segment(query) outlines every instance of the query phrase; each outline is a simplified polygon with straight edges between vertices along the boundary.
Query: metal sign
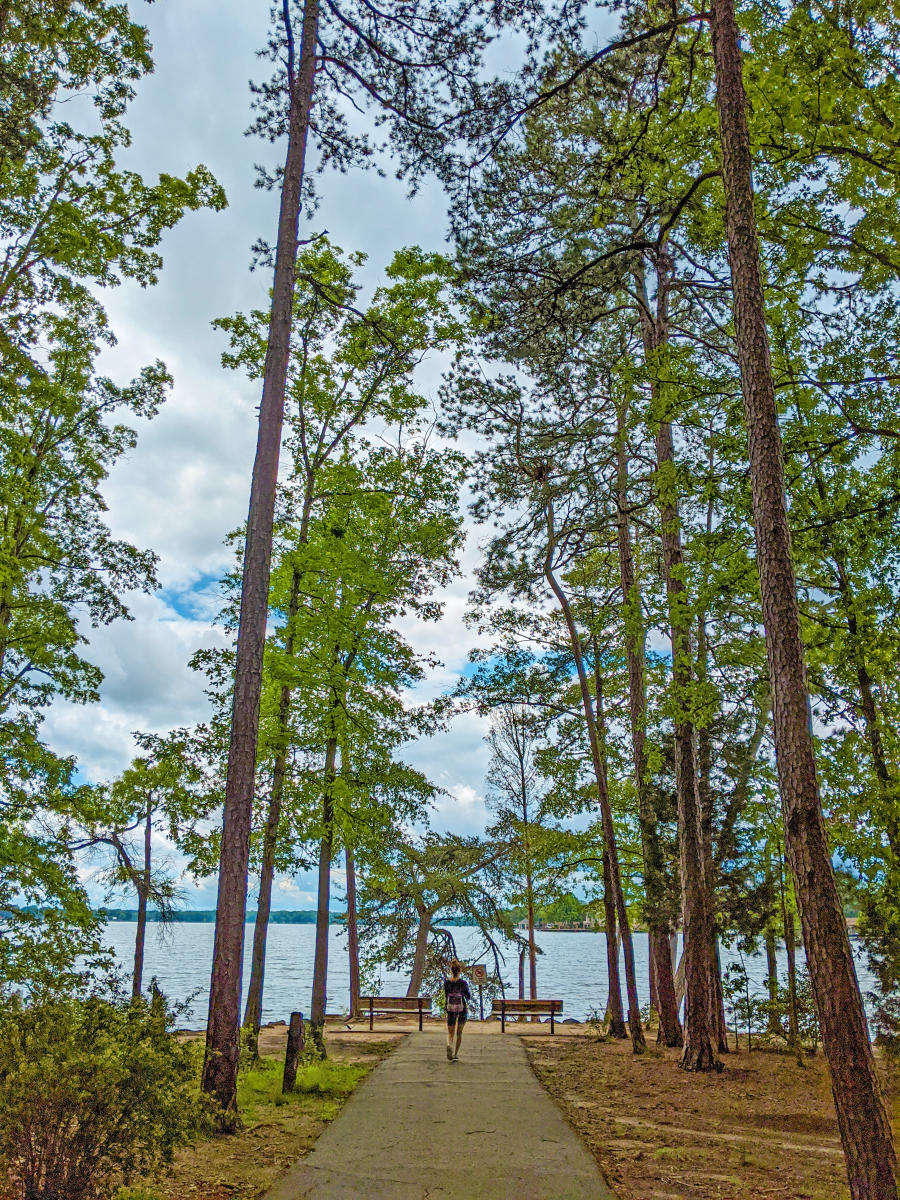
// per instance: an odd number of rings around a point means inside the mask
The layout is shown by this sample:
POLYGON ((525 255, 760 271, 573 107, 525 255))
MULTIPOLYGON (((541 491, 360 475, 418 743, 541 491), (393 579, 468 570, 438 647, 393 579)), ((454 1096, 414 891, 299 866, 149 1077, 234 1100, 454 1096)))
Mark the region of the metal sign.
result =
POLYGON ((476 964, 471 969, 471 975, 473 982, 479 985, 484 985, 487 981, 487 970, 484 964, 476 964))

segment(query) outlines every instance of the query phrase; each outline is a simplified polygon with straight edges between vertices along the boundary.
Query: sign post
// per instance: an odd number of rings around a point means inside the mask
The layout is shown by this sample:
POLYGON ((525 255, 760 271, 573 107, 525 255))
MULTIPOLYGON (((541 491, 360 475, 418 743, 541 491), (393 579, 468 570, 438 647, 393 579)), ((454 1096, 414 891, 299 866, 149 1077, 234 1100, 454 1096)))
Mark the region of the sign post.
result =
POLYGON ((480 1020, 484 1021, 483 992, 483 986, 487 979, 487 972, 484 964, 477 964, 472 967, 471 971, 473 982, 478 983, 479 997, 479 1004, 480 1020))

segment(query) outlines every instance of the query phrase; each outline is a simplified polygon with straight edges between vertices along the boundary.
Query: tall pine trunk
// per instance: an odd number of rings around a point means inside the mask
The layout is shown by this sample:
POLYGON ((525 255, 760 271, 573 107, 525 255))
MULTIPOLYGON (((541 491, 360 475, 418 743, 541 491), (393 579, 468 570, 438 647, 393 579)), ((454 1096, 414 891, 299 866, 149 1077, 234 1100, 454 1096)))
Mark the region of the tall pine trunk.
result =
POLYGON ((141 995, 145 947, 148 903, 150 891, 152 859, 152 801, 149 797, 144 825, 144 857, 143 870, 138 890, 138 908, 132 988, 133 998, 141 995))
POLYGON ((533 886, 530 868, 526 872, 526 886, 527 908, 529 973, 529 990, 531 999, 537 999, 536 963, 537 959, 535 936, 535 924, 533 886))
POLYGON ((674 729, 677 805, 684 942, 685 986, 684 1039, 681 1066, 688 1071, 720 1070, 717 1049, 719 1039, 714 1005, 713 956, 714 919, 712 899, 703 857, 702 816, 694 748, 694 729, 689 709, 693 680, 691 661, 690 613, 685 582, 672 428, 665 407, 665 397, 661 394, 660 363, 668 343, 668 297, 672 260, 662 251, 657 262, 657 292, 655 315, 651 310, 642 272, 637 275, 636 284, 641 305, 641 330, 657 425, 655 439, 663 573, 667 600, 672 652, 672 686, 676 710, 674 729))
POLYGON ((853 1200, 897 1200, 897 1163, 889 1122, 878 1081, 846 925, 834 877, 818 788, 786 502, 782 452, 770 359, 752 184, 752 168, 738 28, 733 0, 713 0, 712 30, 728 239, 734 300, 734 319, 749 445, 749 463, 764 625, 772 691, 775 746, 784 820, 786 849, 794 878, 809 971, 818 1011, 853 1200))
MULTIPOLYGON (((286 778, 290 733, 291 685, 284 683, 279 698, 276 757, 273 768, 272 784, 264 833, 258 905, 255 922, 250 979, 243 1023, 254 1058, 258 1052, 258 1038, 261 1022, 267 937, 270 914, 275 859, 286 778)), ((291 578, 284 650, 288 661, 293 657, 294 641, 294 627, 299 607, 301 573, 295 566, 291 578)), ((312 498, 308 487, 299 536, 301 544, 306 541, 312 498)))
POLYGON ((669 943, 670 925, 666 912, 666 871, 658 830, 657 817, 649 785, 646 740, 645 630, 632 549, 628 494, 627 413, 623 402, 617 411, 617 534, 625 629, 625 645, 629 690, 629 709, 635 785, 637 794, 644 878, 645 902, 650 952, 650 969, 653 998, 659 1019, 659 1040, 670 1046, 682 1046, 683 1037, 676 1001, 669 943))
POLYGON ((324 1035, 327 993, 328 943, 330 923, 330 901, 331 863, 334 833, 334 786, 337 749, 337 738, 333 736, 328 739, 326 746, 322 808, 322 833, 319 849, 316 929, 312 994, 310 1011, 309 1038, 318 1053, 324 1056, 326 1051, 324 1035))
POLYGON ((628 1000, 628 1024, 634 1052, 641 1053, 646 1048, 640 1016, 631 929, 621 884, 617 846, 604 759, 578 632, 568 598, 556 578, 552 568, 552 557, 555 547, 554 519, 552 502, 548 501, 546 510, 547 522, 547 551, 544 567, 545 576, 560 605, 568 633, 579 683, 600 807, 604 839, 604 857, 609 865, 609 877, 623 949, 628 1000))
POLYGON ((348 840, 345 849, 348 951, 350 1004, 349 1015, 352 1019, 360 1016, 360 976, 358 922, 355 857, 352 843, 348 840))
POLYGON ((252 477, 243 570, 230 741, 224 805, 210 999, 202 1087, 220 1106, 222 1128, 235 1124, 244 928, 246 909, 250 837, 268 599, 275 498, 291 334, 295 271, 306 147, 314 89, 319 0, 305 0, 299 69, 295 79, 288 0, 284 0, 285 25, 291 48, 288 77, 290 96, 288 143, 282 187, 275 260, 273 290, 256 453, 252 477))
POLYGON ((624 1017, 619 970, 619 942, 616 925, 616 910, 609 857, 604 846, 603 861, 604 893, 603 897, 605 928, 608 986, 607 1003, 604 1021, 611 1036, 624 1040, 628 1035, 624 1017))
POLYGON ((269 807, 264 835, 258 902, 254 930, 250 980, 243 1021, 243 1027, 247 1034, 253 1056, 258 1056, 258 1039, 261 1021, 268 925, 271 909, 271 899, 274 876, 274 866, 283 790, 284 770, 279 771, 279 762, 276 761, 269 807))

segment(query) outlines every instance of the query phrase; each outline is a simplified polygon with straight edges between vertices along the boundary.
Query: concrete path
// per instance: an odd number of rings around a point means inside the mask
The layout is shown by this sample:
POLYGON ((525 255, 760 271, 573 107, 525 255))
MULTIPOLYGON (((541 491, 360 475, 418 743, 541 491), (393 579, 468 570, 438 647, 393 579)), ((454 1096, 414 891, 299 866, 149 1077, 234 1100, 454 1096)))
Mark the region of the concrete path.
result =
POLYGON ((459 1062, 449 1063, 445 1053, 446 1038, 435 1031, 412 1034, 358 1086, 335 1121, 325 1129, 309 1156, 298 1162, 263 1200, 531 1200, 615 1200, 588 1151, 533 1075, 518 1036, 464 1038, 459 1062))

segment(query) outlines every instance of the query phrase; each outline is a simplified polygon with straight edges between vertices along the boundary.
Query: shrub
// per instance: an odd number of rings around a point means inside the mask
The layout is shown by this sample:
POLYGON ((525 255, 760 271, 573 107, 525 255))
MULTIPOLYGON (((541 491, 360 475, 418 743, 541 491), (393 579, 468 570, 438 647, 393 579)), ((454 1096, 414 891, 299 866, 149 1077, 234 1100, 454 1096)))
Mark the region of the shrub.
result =
POLYGON ((128 1001, 118 996, 40 997, 24 1002, 17 995, 0 1002, 0 1173, 8 1200, 96 1200, 157 1163, 170 1159, 175 1146, 186 1140, 201 1126, 203 1109, 197 1095, 195 1049, 179 1043, 170 1028, 173 1016, 160 992, 128 1001))

